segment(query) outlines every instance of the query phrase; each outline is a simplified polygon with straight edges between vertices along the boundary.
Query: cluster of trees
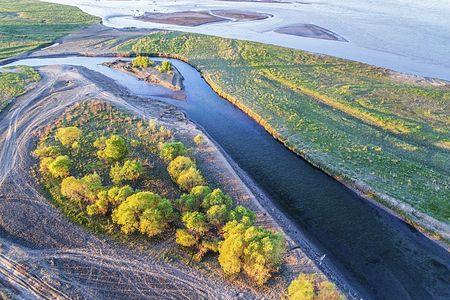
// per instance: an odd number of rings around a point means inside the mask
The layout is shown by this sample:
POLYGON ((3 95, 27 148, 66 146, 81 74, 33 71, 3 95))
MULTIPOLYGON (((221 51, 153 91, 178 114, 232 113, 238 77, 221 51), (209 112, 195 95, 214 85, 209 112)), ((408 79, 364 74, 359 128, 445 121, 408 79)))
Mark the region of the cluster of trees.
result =
POLYGON ((138 56, 132 60, 132 67, 145 69, 149 67, 154 65, 154 62, 147 57, 145 56, 138 56))
POLYGON ((157 66, 157 69, 162 73, 168 72, 172 71, 172 63, 170 61, 166 60, 165 60, 163 61, 162 61, 160 65, 157 66))
MULTIPOLYGON (((213 189, 208 186, 205 179, 183 143, 177 141, 161 142, 160 138, 155 139, 158 156, 170 177, 184 193, 175 200, 169 200, 152 191, 137 188, 139 182, 147 176, 144 163, 135 152, 133 143, 144 146, 145 142, 126 138, 119 134, 113 134, 108 137, 104 136, 86 141, 82 130, 73 126, 57 128, 54 135, 55 139, 52 145, 41 144, 34 153, 40 158, 40 172, 44 177, 57 184, 60 195, 76 204, 92 218, 110 218, 124 234, 138 233, 151 237, 158 235, 171 228, 175 229, 175 241, 181 246, 189 249, 195 260, 199 261, 209 252, 218 254, 218 260, 225 274, 231 276, 243 273, 260 285, 264 284, 280 266, 285 248, 284 237, 280 234, 254 224, 256 217, 253 211, 243 206, 235 204, 233 199, 219 188, 213 189)), ((149 144, 153 143, 154 135, 166 138, 170 133, 166 129, 149 122, 148 126, 139 126, 133 133, 140 137, 144 137, 149 144)), ((200 144, 204 141, 201 135, 194 139, 195 144, 200 144)), ((94 137, 97 133, 85 133, 94 137)))
POLYGON ((318 275, 312 274, 300 274, 297 278, 292 281, 289 286, 287 292, 289 300, 342 300, 346 298, 337 290, 334 284, 326 280, 321 280, 318 275))

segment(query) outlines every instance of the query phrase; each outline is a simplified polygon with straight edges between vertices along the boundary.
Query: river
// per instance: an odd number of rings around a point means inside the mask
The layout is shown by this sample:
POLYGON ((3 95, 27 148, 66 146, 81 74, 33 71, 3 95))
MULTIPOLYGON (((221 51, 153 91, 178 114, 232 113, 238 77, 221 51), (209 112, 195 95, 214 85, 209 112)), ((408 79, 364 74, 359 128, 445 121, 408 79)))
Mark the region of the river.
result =
POLYGON ((80 65, 101 73, 115 80, 119 84, 128 88, 131 92, 140 96, 157 98, 177 106, 186 112, 189 118, 201 126, 242 170, 262 189, 279 209, 295 223, 301 233, 325 256, 324 263, 331 261, 343 278, 365 299, 450 299, 450 254, 444 249, 404 222, 360 197, 340 183, 308 163, 280 144, 259 125, 241 111, 215 93, 196 70, 187 64, 176 60, 171 60, 185 78, 186 101, 167 99, 162 89, 138 80, 131 76, 97 64, 113 59, 108 58, 67 57, 63 58, 29 59, 18 61, 12 64, 36 66, 54 64, 80 65))

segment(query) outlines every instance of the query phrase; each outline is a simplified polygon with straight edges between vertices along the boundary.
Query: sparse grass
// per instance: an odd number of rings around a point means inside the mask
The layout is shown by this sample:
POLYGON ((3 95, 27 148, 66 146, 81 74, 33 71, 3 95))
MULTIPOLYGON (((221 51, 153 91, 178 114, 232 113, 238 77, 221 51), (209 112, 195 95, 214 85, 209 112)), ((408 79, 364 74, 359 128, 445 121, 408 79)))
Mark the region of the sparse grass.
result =
POLYGON ((26 92, 28 87, 32 84, 39 81, 40 77, 39 73, 32 68, 27 66, 19 66, 17 67, 3 68, 0 73, 0 112, 7 106, 11 99, 20 95, 26 92))
POLYGON ((450 165, 449 141, 450 137, 450 86, 435 86, 404 82, 393 78, 387 70, 351 61, 275 46, 188 33, 170 32, 152 34, 144 38, 125 43, 117 48, 119 52, 164 55, 182 59, 195 66, 218 93, 237 105, 288 146, 314 164, 347 182, 363 183, 377 193, 386 194, 409 204, 417 209, 445 222, 450 222, 450 191, 449 187, 450 165))
POLYGON ((46 44, 52 43, 54 40, 82 27, 99 21, 98 18, 86 14, 77 8, 70 6, 49 3, 33 0, 0 0, 0 59, 17 55, 29 51, 46 44))

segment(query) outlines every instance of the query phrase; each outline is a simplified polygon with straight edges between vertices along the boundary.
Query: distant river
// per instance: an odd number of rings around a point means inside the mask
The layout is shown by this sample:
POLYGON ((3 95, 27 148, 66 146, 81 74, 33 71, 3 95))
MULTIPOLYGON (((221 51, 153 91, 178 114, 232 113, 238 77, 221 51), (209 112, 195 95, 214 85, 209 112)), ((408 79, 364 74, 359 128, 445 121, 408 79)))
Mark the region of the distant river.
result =
POLYGON ((217 35, 223 37, 251 40, 311 51, 359 61, 407 73, 450 80, 450 0, 323 0, 287 1, 292 3, 268 3, 236 2, 209 0, 143 0, 139 1, 47 0, 51 2, 75 5, 90 14, 102 17, 105 25, 119 28, 124 27, 160 28, 217 35), (168 25, 144 22, 133 19, 132 15, 147 12, 166 12, 197 10, 212 10, 214 9, 230 9, 262 12, 271 14, 275 17, 266 20, 208 24, 195 27, 168 25), (337 33, 349 41, 348 43, 293 36, 274 32, 276 28, 297 23, 314 24, 337 33))

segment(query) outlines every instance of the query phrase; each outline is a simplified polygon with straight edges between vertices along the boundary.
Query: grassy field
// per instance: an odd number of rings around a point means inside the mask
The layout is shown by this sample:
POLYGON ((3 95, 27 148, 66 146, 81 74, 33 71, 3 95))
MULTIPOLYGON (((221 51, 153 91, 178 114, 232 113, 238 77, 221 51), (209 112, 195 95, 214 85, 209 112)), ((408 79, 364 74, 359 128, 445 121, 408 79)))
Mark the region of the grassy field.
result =
POLYGON ((77 8, 69 6, 48 3, 32 0, 0 0, 0 59, 20 54, 29 51, 46 44, 52 43, 54 40, 82 27, 99 21, 99 19, 86 14, 77 8))
POLYGON ((183 59, 196 67, 215 90, 245 111, 289 147, 317 166, 348 183, 364 188, 367 193, 377 199, 376 195, 387 195, 407 203, 437 219, 448 223, 450 219, 450 191, 449 187, 450 165, 450 116, 448 104, 450 100, 450 86, 416 83, 394 76, 387 70, 351 61, 274 46, 201 35, 172 32, 153 34, 139 40, 131 41, 120 46, 117 51, 166 55, 183 59))
POLYGON ((0 112, 4 109, 12 98, 20 95, 26 92, 28 87, 32 84, 39 81, 40 77, 39 73, 30 67, 24 66, 20 66, 18 67, 6 68, 0 69, 0 112))

